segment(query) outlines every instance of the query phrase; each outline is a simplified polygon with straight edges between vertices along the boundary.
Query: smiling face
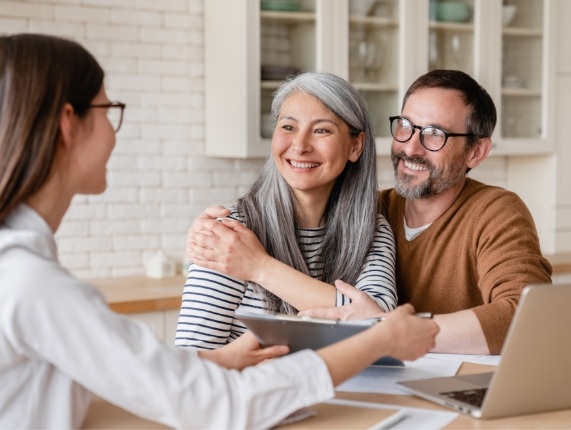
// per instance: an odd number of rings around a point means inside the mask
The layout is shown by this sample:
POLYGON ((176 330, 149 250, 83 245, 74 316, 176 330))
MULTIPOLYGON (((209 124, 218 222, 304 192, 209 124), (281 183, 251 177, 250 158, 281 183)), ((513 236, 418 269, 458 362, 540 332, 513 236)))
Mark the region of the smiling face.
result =
POLYGON ((350 136, 348 125, 335 115, 316 99, 308 95, 300 93, 293 93, 285 101, 281 107, 272 140, 272 155, 277 168, 296 196, 301 202, 311 198, 328 199, 337 178, 343 171, 348 161, 354 162, 358 160, 363 148, 363 132, 357 137, 350 136))
MULTIPOLYGON (((391 154, 395 175, 395 188, 402 197, 413 199, 428 198, 463 186, 466 168, 469 164, 470 153, 466 145, 466 137, 449 137, 444 147, 439 152, 432 152, 425 149, 420 143, 419 130, 416 130, 411 139, 403 144, 393 140, 391 154)), ((437 88, 424 88, 414 93, 408 98, 401 115, 420 127, 433 125, 451 133, 466 133, 466 120, 470 108, 463 102, 460 92, 454 90, 437 88)))

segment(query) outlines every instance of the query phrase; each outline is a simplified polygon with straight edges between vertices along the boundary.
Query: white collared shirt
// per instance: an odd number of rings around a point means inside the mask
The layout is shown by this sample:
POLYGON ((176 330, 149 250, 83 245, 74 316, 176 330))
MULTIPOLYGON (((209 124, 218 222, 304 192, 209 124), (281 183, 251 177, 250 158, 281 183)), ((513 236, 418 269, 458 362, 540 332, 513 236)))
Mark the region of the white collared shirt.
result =
POLYGON ((58 264, 56 245, 51 231, 43 219, 28 206, 19 205, 0 227, 0 387, 0 428, 77 428, 81 426, 91 398, 91 392, 137 415, 177 428, 267 428, 296 409, 331 398, 334 391, 327 368, 319 356, 311 351, 305 351, 270 361, 243 371, 227 370, 198 357, 196 350, 177 348, 159 341, 144 323, 131 320, 111 311, 97 288, 76 279, 58 264))

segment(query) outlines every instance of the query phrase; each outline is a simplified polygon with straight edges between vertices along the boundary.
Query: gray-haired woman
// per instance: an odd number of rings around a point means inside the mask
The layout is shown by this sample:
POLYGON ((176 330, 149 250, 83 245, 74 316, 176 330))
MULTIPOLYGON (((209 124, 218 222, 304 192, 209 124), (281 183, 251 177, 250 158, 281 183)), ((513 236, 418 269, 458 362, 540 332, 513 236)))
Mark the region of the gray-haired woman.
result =
MULTIPOLYGON (((366 294, 385 312, 393 310, 397 302, 394 273, 395 246, 391 228, 383 216, 377 213, 377 180, 375 143, 373 129, 366 106, 358 91, 345 80, 333 74, 317 72, 307 72, 286 80, 275 93, 271 112, 276 123, 272 139, 272 151, 254 184, 230 211, 230 215, 219 224, 207 216, 199 218, 189 233, 189 258, 193 261, 184 290, 176 338, 176 345, 213 349, 232 341, 245 331, 244 325, 233 317, 238 306, 250 312, 274 311, 292 313, 309 308, 347 304, 351 300, 332 286, 340 280, 353 285, 366 294)), ((211 209, 207 213, 229 214, 211 209)))

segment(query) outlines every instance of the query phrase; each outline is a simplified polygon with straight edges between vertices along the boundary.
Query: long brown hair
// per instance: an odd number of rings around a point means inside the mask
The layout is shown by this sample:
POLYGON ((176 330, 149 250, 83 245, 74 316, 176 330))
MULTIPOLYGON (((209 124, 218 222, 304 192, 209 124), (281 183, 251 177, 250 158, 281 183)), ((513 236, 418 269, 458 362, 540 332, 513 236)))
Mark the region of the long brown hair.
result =
POLYGON ((104 72, 93 56, 84 48, 74 41, 52 36, 36 34, 17 34, 0 37, 0 223, 4 220, 14 207, 25 201, 42 187, 50 175, 60 135, 59 120, 65 103, 71 104, 77 117, 85 115, 93 98, 98 94, 103 84, 104 72))

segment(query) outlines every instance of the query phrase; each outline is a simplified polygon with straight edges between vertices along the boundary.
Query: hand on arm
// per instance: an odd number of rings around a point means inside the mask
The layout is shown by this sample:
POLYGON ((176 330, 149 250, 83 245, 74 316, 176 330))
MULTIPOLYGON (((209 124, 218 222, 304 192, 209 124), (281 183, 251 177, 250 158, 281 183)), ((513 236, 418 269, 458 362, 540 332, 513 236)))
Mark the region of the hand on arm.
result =
POLYGON ((216 350, 201 350, 198 353, 201 358, 207 359, 227 368, 241 370, 249 366, 255 365, 265 360, 275 358, 287 354, 289 350, 288 346, 278 345, 262 348, 254 335, 248 331, 236 340, 216 350))
POLYGON ((394 311, 386 314, 386 320, 376 324, 371 328, 354 336, 317 351, 328 367, 334 386, 339 384, 358 373, 379 358, 387 355, 402 360, 413 360, 423 355, 435 346, 435 337, 439 330, 438 326, 433 320, 420 318, 414 315, 414 309, 411 305, 407 304, 399 307, 394 311))
POLYGON ((196 264, 209 269, 224 273, 235 278, 252 281, 260 285, 298 309, 319 306, 334 306, 336 297, 335 289, 330 285, 315 279, 277 260, 269 255, 253 232, 246 227, 239 221, 226 219, 217 222, 205 214, 196 220, 187 236, 187 257, 196 264))
POLYGON ((212 206, 207 208, 204 212, 195 219, 187 234, 186 258, 190 261, 192 261, 191 255, 192 249, 196 246, 200 246, 192 238, 193 233, 203 232, 204 234, 208 234, 209 228, 216 219, 226 217, 230 215, 230 211, 222 206, 212 206))
POLYGON ((319 318, 323 318, 343 320, 354 320, 375 318, 386 315, 371 297, 366 293, 338 279, 335 283, 337 290, 350 299, 351 303, 347 305, 335 307, 317 307, 306 309, 300 312, 299 315, 319 318))

